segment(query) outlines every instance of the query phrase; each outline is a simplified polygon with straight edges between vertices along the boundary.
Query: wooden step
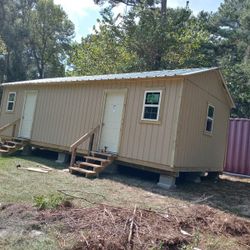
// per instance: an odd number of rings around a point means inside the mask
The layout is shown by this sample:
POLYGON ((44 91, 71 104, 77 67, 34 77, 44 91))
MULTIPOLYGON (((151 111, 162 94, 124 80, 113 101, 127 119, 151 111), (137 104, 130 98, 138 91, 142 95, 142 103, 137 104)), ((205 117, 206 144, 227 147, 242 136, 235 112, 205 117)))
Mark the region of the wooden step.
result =
POLYGON ((20 143, 12 141, 7 141, 4 143, 10 146, 12 146, 21 147, 22 145, 22 143, 20 143))
POLYGON ((104 167, 100 165, 87 162, 82 162, 79 164, 81 168, 81 166, 86 167, 92 167, 93 169, 102 168, 104 167))
POLYGON ((91 156, 85 156, 84 158, 88 160, 96 161, 103 162, 108 162, 109 160, 101 158, 99 158, 91 156))
POLYGON ((7 149, 8 150, 17 148, 14 146, 10 146, 5 144, 0 147, 3 149, 7 149))
POLYGON ((7 153, 5 154, 9 153, 9 150, 1 149, 0 147, 0 153, 7 153))
POLYGON ((13 138, 13 142, 17 142, 23 144, 28 142, 29 140, 22 138, 13 138))
POLYGON ((73 166, 75 167, 69 167, 70 171, 73 172, 79 172, 83 174, 85 174, 86 177, 90 177, 95 176, 98 174, 94 171, 88 170, 77 167, 73 166))

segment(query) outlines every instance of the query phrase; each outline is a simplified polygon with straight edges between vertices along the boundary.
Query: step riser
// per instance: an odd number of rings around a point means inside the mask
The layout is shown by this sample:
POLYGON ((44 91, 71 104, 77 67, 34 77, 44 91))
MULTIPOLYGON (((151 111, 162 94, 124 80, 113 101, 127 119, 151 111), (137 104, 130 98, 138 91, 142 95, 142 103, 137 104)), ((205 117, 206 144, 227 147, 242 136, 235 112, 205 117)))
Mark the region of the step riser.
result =
POLYGON ((115 158, 116 157, 110 154, 102 153, 98 152, 94 152, 92 151, 89 156, 84 156, 85 162, 77 162, 73 167, 69 167, 71 173, 77 172, 82 174, 86 176, 84 177, 98 177, 101 172, 114 161, 115 158))
POLYGON ((85 171, 85 170, 76 166, 72 167, 69 168, 71 173, 73 173, 77 172, 85 175, 85 177, 96 177, 97 175, 97 173, 96 172, 92 172, 92 173, 88 170, 85 171), (88 171, 90 172, 87 172, 88 171))
POLYGON ((78 165, 79 168, 93 171, 98 172, 100 172, 105 168, 101 166, 99 167, 86 166, 78 165))
POLYGON ((113 160, 114 158, 114 156, 108 154, 96 152, 91 152, 91 154, 93 157, 109 160, 113 160))

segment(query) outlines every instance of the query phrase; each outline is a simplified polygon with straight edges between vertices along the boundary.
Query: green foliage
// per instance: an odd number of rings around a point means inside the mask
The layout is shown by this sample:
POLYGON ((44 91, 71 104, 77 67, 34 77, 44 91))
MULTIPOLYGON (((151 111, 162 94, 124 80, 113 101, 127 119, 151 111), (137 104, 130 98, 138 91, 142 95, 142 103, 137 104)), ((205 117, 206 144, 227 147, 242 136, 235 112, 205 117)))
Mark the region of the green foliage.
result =
POLYGON ((209 34, 197 18, 194 17, 189 9, 169 9, 167 23, 162 20, 162 14, 160 8, 149 8, 142 5, 134 8, 129 11, 127 15, 114 17, 110 9, 105 9, 102 13, 102 21, 99 22, 99 29, 93 34, 82 40, 81 44, 74 44, 69 61, 69 63, 72 67, 71 75, 111 73, 165 69, 198 66, 210 66, 214 56, 208 55, 207 50, 202 49, 210 45, 209 34))
POLYGON ((216 32, 217 46, 218 50, 217 57, 220 64, 221 65, 230 90, 235 101, 236 108, 233 112, 232 116, 237 117, 246 117, 250 118, 250 2, 247 0, 226 0, 224 1, 214 19, 214 26, 218 27, 216 32))
POLYGON ((0 4, 0 20, 1 24, 0 29, 0 34, 6 46, 7 52, 5 59, 5 65, 2 66, 7 81, 13 81, 37 78, 59 76, 64 76, 64 67, 66 54, 74 32, 74 26, 60 6, 54 4, 52 0, 2 0, 0 4))
POLYGON ((0 36, 0 56, 6 53, 6 48, 5 44, 1 38, 0 36))
MULTIPOLYGON (((6 50, 6 46, 2 39, 1 38, 0 36, 0 82, 1 84, 4 80, 4 75, 5 71, 4 73, 5 67, 5 55, 7 51, 6 50)), ((0 104, 1 102, 2 94, 2 90, 0 87, 0 104)))
POLYGON ((60 6, 54 4, 52 0, 39 0, 34 11, 31 12, 29 30, 29 35, 30 39, 29 44, 31 51, 36 63, 39 76, 41 78, 52 76, 57 76, 64 75, 64 67, 62 62, 66 59, 66 51, 70 48, 69 44, 70 44, 74 29, 73 25, 71 21, 67 19, 67 16, 60 6))
POLYGON ((57 194, 52 194, 45 196, 46 195, 35 196, 34 198, 34 202, 36 207, 41 210, 49 209, 53 209, 57 208, 61 205, 62 205, 66 202, 68 202, 68 200, 65 196, 57 194))
POLYGON ((103 74, 115 73, 120 72, 127 72, 133 70, 133 66, 136 61, 136 56, 131 52, 126 49, 121 42, 121 35, 119 29, 115 25, 116 20, 111 13, 110 10, 106 9, 104 15, 105 21, 99 21, 99 31, 96 30, 94 34, 90 35, 86 38, 84 38, 80 44, 74 44, 70 57, 70 64, 73 65, 73 71, 68 74, 80 75, 103 74))

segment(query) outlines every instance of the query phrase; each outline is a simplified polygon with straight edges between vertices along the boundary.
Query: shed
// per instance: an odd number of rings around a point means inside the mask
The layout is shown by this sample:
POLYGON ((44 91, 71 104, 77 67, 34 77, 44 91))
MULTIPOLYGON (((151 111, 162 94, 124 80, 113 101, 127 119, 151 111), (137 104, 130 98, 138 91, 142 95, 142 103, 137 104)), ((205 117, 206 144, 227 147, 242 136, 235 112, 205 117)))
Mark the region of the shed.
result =
MULTIPOLYGON (((28 139, 30 144, 37 147, 49 148, 61 152, 73 152, 71 166, 75 166, 75 153, 89 155, 88 161, 97 166, 95 159, 91 159, 90 152, 98 152, 107 158, 162 173, 177 175, 181 172, 192 171, 190 172, 222 171, 227 141, 227 128, 231 109, 234 105, 219 68, 193 68, 189 69, 168 70, 132 73, 45 79, 4 83, 0 117, 0 127, 6 128, 1 134, 3 138, 12 139, 17 137, 28 139)), ((95 154, 91 158, 98 158, 95 154)))

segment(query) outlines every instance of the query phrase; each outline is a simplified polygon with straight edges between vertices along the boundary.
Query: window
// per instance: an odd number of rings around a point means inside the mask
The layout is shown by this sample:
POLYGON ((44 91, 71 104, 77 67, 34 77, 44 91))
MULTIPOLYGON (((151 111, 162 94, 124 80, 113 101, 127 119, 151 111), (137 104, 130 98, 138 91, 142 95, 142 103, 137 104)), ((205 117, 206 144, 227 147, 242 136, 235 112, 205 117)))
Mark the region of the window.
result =
POLYGON ((214 117, 214 113, 215 109, 214 106, 213 106, 209 104, 207 110, 206 126, 205 131, 211 134, 213 130, 214 117))
POLYGON ((158 121, 159 119, 160 104, 161 100, 161 95, 162 91, 160 90, 156 91, 145 91, 144 99, 142 116, 142 120, 153 121, 158 121))
POLYGON ((16 98, 16 93, 14 92, 10 92, 8 96, 7 105, 6 111, 7 110, 9 112, 13 112, 14 110, 16 98))

